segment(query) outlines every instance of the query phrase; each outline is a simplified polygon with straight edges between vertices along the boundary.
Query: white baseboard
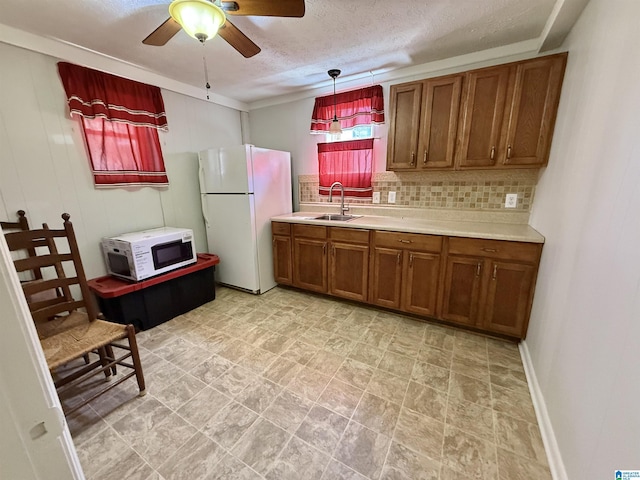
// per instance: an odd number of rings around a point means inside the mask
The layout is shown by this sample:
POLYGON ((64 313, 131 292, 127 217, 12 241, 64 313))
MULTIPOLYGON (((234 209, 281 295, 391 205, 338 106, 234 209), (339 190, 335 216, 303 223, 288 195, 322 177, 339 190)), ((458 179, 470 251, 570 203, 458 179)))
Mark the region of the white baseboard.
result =
POLYGON ((552 476, 554 480, 568 480, 568 478, 556 439, 546 406, 535 372, 526 342, 522 341, 519 345, 520 352, 531 396, 547 457, 552 476))

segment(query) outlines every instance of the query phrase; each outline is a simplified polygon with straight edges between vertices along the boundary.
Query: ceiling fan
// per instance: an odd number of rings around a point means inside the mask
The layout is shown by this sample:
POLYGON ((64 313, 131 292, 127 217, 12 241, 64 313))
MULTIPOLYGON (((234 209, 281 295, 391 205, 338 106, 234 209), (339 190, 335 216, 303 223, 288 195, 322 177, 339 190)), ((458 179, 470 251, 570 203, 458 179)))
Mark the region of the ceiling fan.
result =
POLYGON ((175 0, 168 6, 171 16, 142 41, 144 45, 163 46, 176 34, 183 28, 192 36, 203 43, 208 39, 215 36, 216 31, 215 27, 219 26, 217 33, 234 48, 246 58, 252 57, 262 50, 227 19, 227 15, 252 16, 303 17, 305 12, 305 5, 304 0, 235 0, 231 1, 211 0, 175 0), (211 34, 195 33, 191 32, 177 20, 182 20, 189 15, 193 16, 193 10, 185 12, 181 19, 179 10, 183 7, 189 8, 203 8, 212 12, 215 18, 213 19, 214 27, 211 34))

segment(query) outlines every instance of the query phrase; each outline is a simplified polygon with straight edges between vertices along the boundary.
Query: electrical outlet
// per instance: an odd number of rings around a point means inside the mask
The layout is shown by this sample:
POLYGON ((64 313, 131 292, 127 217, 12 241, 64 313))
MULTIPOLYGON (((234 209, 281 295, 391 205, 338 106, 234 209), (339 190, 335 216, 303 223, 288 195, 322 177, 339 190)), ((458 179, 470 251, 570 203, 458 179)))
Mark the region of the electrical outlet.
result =
POLYGON ((517 201, 518 195, 516 194, 508 194, 506 195, 505 204, 505 208, 516 208, 517 206, 517 201))
POLYGON ((372 203, 375 204, 379 204, 381 200, 381 196, 380 192, 373 192, 373 196, 372 203))
POLYGON ((388 194, 388 203, 393 204, 396 202, 396 192, 394 191, 390 191, 388 194))

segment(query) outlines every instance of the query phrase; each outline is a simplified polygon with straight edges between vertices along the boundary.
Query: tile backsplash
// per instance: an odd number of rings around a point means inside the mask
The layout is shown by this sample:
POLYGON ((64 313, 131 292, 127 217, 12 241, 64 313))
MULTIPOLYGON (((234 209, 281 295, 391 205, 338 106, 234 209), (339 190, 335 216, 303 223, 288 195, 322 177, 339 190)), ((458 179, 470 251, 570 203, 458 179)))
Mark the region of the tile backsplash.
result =
MULTIPOLYGON (((388 206, 388 194, 392 191, 396 192, 396 206, 414 208, 438 208, 472 210, 495 210, 504 209, 505 195, 512 192, 518 195, 517 206, 512 211, 530 212, 539 170, 529 170, 473 171, 439 172, 386 172, 374 173, 372 178, 373 192, 381 192, 381 205, 388 206)), ((298 179, 299 185, 299 203, 327 202, 326 198, 318 196, 318 175, 300 175, 298 179)), ((349 199, 349 203, 371 205, 371 200, 355 200, 349 199)))

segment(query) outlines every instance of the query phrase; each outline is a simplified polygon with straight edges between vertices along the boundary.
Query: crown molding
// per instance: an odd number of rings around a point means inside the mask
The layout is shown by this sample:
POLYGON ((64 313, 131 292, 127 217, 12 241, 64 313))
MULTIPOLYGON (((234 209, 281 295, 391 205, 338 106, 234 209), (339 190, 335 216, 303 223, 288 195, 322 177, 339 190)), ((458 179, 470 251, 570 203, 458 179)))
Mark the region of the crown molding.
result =
POLYGON ((145 83, 211 103, 241 111, 248 111, 248 105, 237 100, 214 93, 209 93, 210 99, 206 99, 202 88, 198 88, 188 84, 171 79, 137 65, 73 44, 57 39, 35 35, 0 23, 0 42, 15 46, 108 73, 145 83))

